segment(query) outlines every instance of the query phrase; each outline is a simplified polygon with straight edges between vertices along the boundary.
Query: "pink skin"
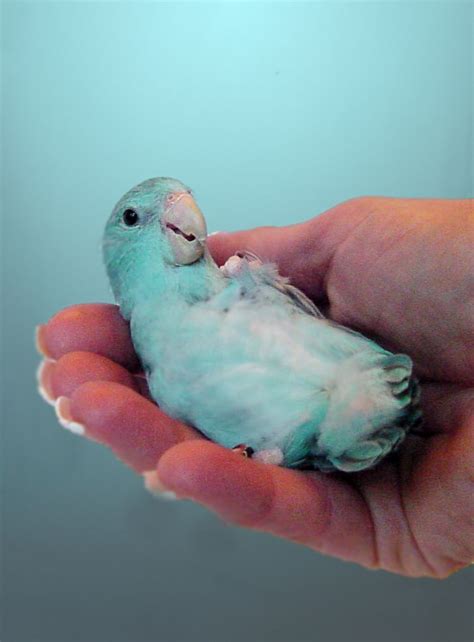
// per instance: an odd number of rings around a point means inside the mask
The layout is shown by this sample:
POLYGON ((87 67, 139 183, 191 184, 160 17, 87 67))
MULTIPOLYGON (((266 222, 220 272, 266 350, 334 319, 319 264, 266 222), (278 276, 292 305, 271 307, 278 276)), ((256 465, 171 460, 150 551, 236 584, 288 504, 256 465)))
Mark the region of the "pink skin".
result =
POLYGON ((410 437, 399 456, 371 471, 351 476, 295 472, 242 457, 202 438, 196 431, 166 416, 149 398, 128 331, 115 306, 100 304, 74 306, 56 314, 38 333, 38 348, 49 359, 41 374, 42 388, 51 399, 66 395, 67 420, 84 425, 86 436, 111 448, 119 458, 139 473, 153 469, 163 488, 206 505, 229 522, 279 535, 323 552, 373 568, 380 568, 404 575, 444 577, 474 560, 472 530, 473 506, 474 362, 474 211, 474 201, 409 200, 377 198, 352 199, 307 222, 285 228, 267 228, 209 237, 209 246, 219 265, 241 248, 277 263, 282 273, 291 276, 292 282, 321 304, 329 316, 378 338, 391 348, 410 353, 422 382, 422 401, 426 420, 425 437, 410 437))

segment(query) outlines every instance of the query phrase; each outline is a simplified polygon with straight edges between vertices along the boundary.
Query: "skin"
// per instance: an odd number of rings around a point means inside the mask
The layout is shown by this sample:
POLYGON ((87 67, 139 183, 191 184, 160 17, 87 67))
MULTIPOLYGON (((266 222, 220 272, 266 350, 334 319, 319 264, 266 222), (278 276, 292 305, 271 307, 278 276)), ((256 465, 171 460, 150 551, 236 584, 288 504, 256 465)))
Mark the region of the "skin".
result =
POLYGON ((321 306, 327 316, 377 339, 388 348, 411 355, 422 383, 423 433, 409 437, 400 451, 374 469, 353 475, 328 475, 289 470, 249 460, 201 438, 197 432, 166 416, 149 398, 126 325, 115 306, 103 304, 77 305, 60 312, 38 330, 38 348, 48 358, 39 378, 49 398, 65 397, 62 414, 85 427, 85 436, 105 444, 138 473, 154 469, 156 482, 180 496, 203 504, 229 522, 279 535, 329 555, 408 576, 445 577, 474 561, 474 468, 474 200, 406 200, 370 197, 350 200, 309 221, 284 228, 271 227, 229 234, 225 232, 209 238, 209 247, 219 265, 241 248, 277 263, 281 272, 321 306))

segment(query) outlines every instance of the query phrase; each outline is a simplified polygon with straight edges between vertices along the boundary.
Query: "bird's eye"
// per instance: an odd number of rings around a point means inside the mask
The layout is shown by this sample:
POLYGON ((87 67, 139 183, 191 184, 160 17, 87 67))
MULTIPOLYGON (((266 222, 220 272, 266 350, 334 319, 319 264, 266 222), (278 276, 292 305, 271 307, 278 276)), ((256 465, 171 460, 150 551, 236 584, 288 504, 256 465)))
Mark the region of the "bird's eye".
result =
POLYGON ((128 209, 124 211, 123 216, 123 221, 125 225, 130 227, 133 226, 137 225, 139 221, 139 217, 136 211, 132 209, 128 209))

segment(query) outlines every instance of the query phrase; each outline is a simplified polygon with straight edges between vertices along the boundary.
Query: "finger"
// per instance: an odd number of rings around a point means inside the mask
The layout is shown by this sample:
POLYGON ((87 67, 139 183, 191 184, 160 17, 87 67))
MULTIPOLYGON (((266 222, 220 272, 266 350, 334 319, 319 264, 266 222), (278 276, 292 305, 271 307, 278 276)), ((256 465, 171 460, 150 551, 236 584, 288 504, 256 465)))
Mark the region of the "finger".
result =
POLYGON ((208 237, 207 244, 214 259, 220 265, 238 251, 246 250, 255 253, 262 261, 276 263, 281 274, 290 278, 292 283, 315 300, 325 297, 325 280, 334 254, 337 248, 368 212, 360 206, 360 199, 353 199, 337 206, 337 218, 334 218, 336 207, 305 222, 284 227, 265 227, 231 233, 219 232, 208 237))
POLYGON ((37 347, 39 352, 49 358, 57 360, 66 353, 77 351, 84 351, 97 353, 114 361, 133 371, 139 369, 139 362, 133 347, 130 335, 128 323, 122 317, 117 306, 109 304, 82 304, 69 307, 59 312, 44 325, 37 327, 37 347))
POLYGON ((137 388, 139 393, 153 403, 155 403, 155 401, 151 394, 146 377, 143 373, 135 373, 133 376, 135 385, 137 388))
MULTIPOLYGON (((445 420, 456 423, 456 429, 447 434, 436 435, 431 440, 425 440, 425 448, 416 453, 414 457, 408 458, 405 475, 406 489, 405 511, 411 526, 411 530, 425 556, 438 570, 439 575, 446 576, 458 568, 471 564, 474 557, 474 542, 472 536, 472 528, 474 517, 474 496, 472 489, 474 470, 474 390, 459 397, 456 404, 454 400, 445 400, 450 409, 446 411, 445 420)), ((443 405, 439 404, 438 409, 443 414, 443 405)))
POLYGON ((196 431, 166 415, 157 406, 126 386, 110 382, 88 382, 77 388, 72 394, 71 398, 59 397, 56 407, 59 419, 67 429, 71 423, 73 432, 81 433, 81 426, 83 435, 108 447, 126 464, 139 473, 153 468, 165 451, 182 441, 192 439, 198 439, 199 435, 196 431))
POLYGON ((59 396, 71 396, 74 390, 81 385, 89 381, 106 381, 118 383, 140 392, 141 388, 137 377, 133 376, 130 372, 115 362, 95 353, 78 351, 67 353, 61 357, 58 361, 48 360, 43 361, 38 371, 38 384, 43 395, 47 401, 52 402, 59 396))
POLYGON ((467 413, 474 407, 474 389, 464 386, 456 384, 424 383, 421 388, 421 405, 424 417, 424 421, 421 432, 439 434, 458 430, 459 427, 467 413))
POLYGON ((312 547, 319 551, 370 566, 375 564, 372 528, 369 516, 364 503, 357 491, 334 476, 296 471, 248 460, 230 451, 207 441, 195 441, 178 445, 165 453, 158 464, 157 474, 164 487, 178 496, 192 499, 203 504, 220 515, 223 519, 248 527, 271 532, 275 534, 312 547))

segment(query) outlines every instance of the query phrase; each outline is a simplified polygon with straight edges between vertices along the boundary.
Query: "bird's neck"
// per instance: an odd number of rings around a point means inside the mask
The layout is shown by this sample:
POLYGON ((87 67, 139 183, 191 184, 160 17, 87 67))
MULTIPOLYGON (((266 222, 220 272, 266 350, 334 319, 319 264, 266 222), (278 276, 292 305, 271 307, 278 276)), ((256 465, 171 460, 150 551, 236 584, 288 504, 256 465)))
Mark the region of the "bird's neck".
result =
POLYGON ((153 306, 173 305, 173 302, 191 304, 207 300, 225 287, 225 279, 207 251, 202 259, 195 263, 185 266, 157 266, 147 271, 147 277, 136 279, 132 288, 127 288, 129 296, 122 298, 119 302, 122 315, 129 320, 135 311, 153 306))

